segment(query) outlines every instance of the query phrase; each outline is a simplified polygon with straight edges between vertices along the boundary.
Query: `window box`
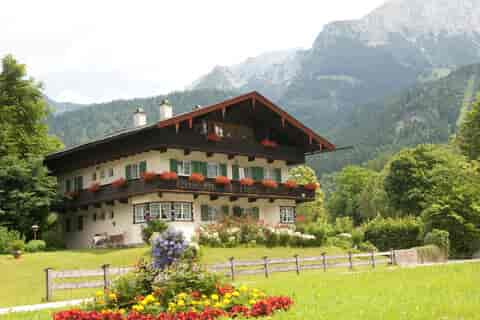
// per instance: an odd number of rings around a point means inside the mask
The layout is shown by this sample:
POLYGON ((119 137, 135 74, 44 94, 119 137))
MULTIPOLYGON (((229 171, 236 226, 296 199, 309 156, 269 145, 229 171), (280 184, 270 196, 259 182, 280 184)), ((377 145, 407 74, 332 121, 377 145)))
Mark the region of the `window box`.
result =
POLYGON ((319 187, 318 183, 309 183, 304 185, 304 188, 308 190, 313 191, 317 190, 319 187))
POLYGON ((88 189, 89 192, 94 193, 98 192, 100 189, 100 184, 98 183, 93 183, 88 189))
POLYGON ((157 177, 157 174, 153 172, 144 172, 142 175, 142 179, 146 182, 150 182, 154 181, 157 177))
POLYGON ((213 142, 218 142, 222 140, 221 136, 220 136, 216 133, 209 133, 207 136, 207 140, 213 142))
POLYGON ((174 181, 178 179, 178 177, 177 173, 173 172, 165 172, 160 175, 160 179, 167 181, 174 181))
POLYGON ((267 148, 274 148, 278 147, 278 143, 274 141, 270 140, 266 138, 267 139, 263 139, 261 142, 262 145, 267 148))
POLYGON ((66 192, 65 195, 66 197, 71 199, 75 199, 79 196, 79 192, 77 191, 72 191, 70 192, 66 192))
POLYGON ((189 177, 189 181, 193 182, 200 183, 204 182, 205 178, 202 174, 196 173, 192 173, 189 177))
POLYGON ((240 185, 245 186, 253 186, 254 184, 254 180, 250 178, 244 178, 240 180, 240 185))
POLYGON ((120 178, 112 182, 112 186, 116 188, 121 188, 126 186, 127 184, 127 180, 124 178, 120 178))
POLYGON ((296 186, 298 186, 296 182, 292 180, 289 180, 285 182, 284 185, 287 189, 294 189, 298 187, 296 186))
POLYGON ((262 184, 264 187, 274 189, 278 187, 278 183, 272 180, 270 180, 266 179, 268 180, 264 180, 263 179, 262 184))
POLYGON ((230 179, 228 177, 224 176, 217 176, 215 179, 215 183, 218 185, 224 185, 222 186, 229 185, 231 183, 230 179))

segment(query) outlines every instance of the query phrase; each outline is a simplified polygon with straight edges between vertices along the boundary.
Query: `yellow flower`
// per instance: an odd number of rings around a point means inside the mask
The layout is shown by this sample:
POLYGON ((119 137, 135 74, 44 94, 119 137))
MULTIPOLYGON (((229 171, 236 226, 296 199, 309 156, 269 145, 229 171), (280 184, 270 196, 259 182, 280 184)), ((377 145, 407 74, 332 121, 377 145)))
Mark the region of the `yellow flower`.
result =
POLYGON ((182 292, 183 293, 181 293, 176 296, 180 299, 185 299, 187 296, 187 294, 182 292))
POLYGON ((144 310, 144 306, 142 305, 136 304, 138 305, 135 305, 131 308, 135 311, 140 312, 144 310))
POLYGON ((117 300, 117 297, 115 293, 110 293, 109 295, 109 299, 115 301, 117 300))
POLYGON ((228 299, 224 299, 223 302, 223 304, 227 305, 230 304, 230 300, 228 299))
POLYGON ((204 294, 203 293, 201 297, 203 298, 201 299, 206 299, 208 297, 204 294))
POLYGON ((245 292, 249 290, 248 289, 246 286, 242 285, 239 289, 241 292, 245 292))
POLYGON ((175 307, 175 303, 171 302, 168 303, 169 308, 174 308, 175 307))
POLYGON ((235 291, 231 294, 235 297, 238 297, 240 295, 238 291, 235 291))
POLYGON ((119 313, 123 315, 123 313, 124 315, 126 311, 124 310, 126 309, 121 308, 120 310, 119 308, 119 313))
POLYGON ((215 303, 214 307, 217 308, 221 308, 222 306, 222 304, 218 302, 216 303, 215 303))
POLYGON ((252 305, 253 305, 257 302, 253 299, 251 299, 250 301, 249 299, 249 304, 252 305))
POLYGON ((97 297, 100 297, 104 295, 104 292, 102 291, 97 291, 96 294, 97 297))
POLYGON ((181 307, 185 305, 185 302, 183 300, 179 300, 177 303, 177 305, 181 307))
POLYGON ((232 294, 230 293, 226 293, 225 296, 225 298, 230 299, 232 296, 232 294))
POLYGON ((192 307, 191 310, 192 312, 196 312, 198 310, 194 307, 192 307))
POLYGON ((211 298, 213 301, 218 301, 219 297, 217 294, 213 294, 212 293, 211 298))
POLYGON ((204 306, 208 307, 210 305, 210 301, 209 300, 205 300, 204 302, 204 306))

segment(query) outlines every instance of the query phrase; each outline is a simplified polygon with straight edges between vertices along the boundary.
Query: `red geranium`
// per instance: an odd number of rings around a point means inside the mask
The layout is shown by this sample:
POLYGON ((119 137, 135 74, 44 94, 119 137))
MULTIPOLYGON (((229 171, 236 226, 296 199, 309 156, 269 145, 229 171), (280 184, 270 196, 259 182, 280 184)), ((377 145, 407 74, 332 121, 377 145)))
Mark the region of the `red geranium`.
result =
POLYGON ((100 188, 100 184, 97 182, 94 183, 88 188, 89 192, 94 193, 98 192, 100 188))
POLYGON ((71 192, 66 192, 65 195, 67 197, 73 199, 77 198, 79 196, 79 192, 77 191, 73 191, 71 192))
POLYGON ((267 179, 262 181, 262 185, 267 188, 277 188, 278 186, 277 182, 274 181, 269 179, 267 179))
POLYGON ((254 180, 250 178, 244 178, 240 180, 240 184, 244 186, 253 186, 254 184, 254 180))
POLYGON ((223 296, 224 295, 228 293, 233 293, 235 290, 233 286, 226 284, 222 286, 221 286, 217 284, 216 286, 217 290, 218 293, 223 296))
POLYGON ((168 181, 171 180, 177 180, 178 178, 178 176, 176 172, 163 172, 160 176, 161 179, 164 180, 168 181))
POLYGON ((128 183, 127 182, 125 178, 120 178, 112 182, 112 186, 116 188, 119 188, 124 186, 128 183))
POLYGON ((218 135, 215 133, 209 133, 207 136, 207 140, 209 141, 216 142, 221 141, 222 138, 218 135))
POLYGON ((285 182, 284 185, 285 187, 289 189, 293 189, 297 188, 297 184, 296 182, 292 180, 289 180, 285 182))
POLYGON ((219 185, 229 185, 230 183, 231 182, 229 178, 225 176, 217 176, 215 179, 215 183, 219 185))
POLYGON ((196 173, 192 173, 189 177, 189 181, 194 182, 200 183, 204 182, 205 178, 202 174, 196 173))
POLYGON ((264 147, 271 148, 276 148, 278 145, 278 143, 274 141, 270 140, 266 138, 261 141, 261 143, 264 147))
POLYGON ((150 182, 156 179, 158 175, 156 173, 152 172, 144 172, 143 174, 142 172, 142 177, 145 182, 150 182))
POLYGON ((312 191, 314 191, 319 188, 319 185, 316 183, 307 183, 309 184, 305 184, 304 187, 306 189, 312 191))

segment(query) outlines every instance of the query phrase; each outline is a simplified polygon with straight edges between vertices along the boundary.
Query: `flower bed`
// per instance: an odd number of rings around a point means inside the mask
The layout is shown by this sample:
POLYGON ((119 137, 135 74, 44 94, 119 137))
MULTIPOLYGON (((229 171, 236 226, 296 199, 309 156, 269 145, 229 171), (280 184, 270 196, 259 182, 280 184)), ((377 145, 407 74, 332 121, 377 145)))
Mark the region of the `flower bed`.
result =
POLYGON ((205 178, 202 174, 196 173, 192 173, 189 177, 189 181, 193 182, 200 183, 204 182, 205 178))
POLYGON ((116 188, 120 188, 126 186, 127 182, 126 179, 122 178, 120 178, 112 182, 112 186, 116 188))
POLYGON ((215 179, 215 183, 218 185, 229 185, 231 182, 229 178, 225 176, 217 176, 215 179))
POLYGON ((160 174, 160 179, 164 180, 165 181, 174 181, 178 179, 178 176, 176 172, 162 172, 164 173, 160 174))
POLYGON ((89 186, 88 191, 92 193, 95 193, 99 191, 100 189, 100 184, 96 182, 89 186))
POLYGON ((155 172, 144 172, 142 175, 142 179, 146 182, 151 182, 155 180, 158 176, 155 172))

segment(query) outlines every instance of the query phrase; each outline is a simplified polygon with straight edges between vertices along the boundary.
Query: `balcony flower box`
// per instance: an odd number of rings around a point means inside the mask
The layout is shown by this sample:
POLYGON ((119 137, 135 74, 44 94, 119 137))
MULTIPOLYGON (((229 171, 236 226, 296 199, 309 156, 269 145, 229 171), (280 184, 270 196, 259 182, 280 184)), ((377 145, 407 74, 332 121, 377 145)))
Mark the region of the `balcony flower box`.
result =
POLYGON ((218 176, 215 178, 215 182, 217 185, 221 185, 224 186, 229 185, 231 181, 230 180, 228 177, 224 176, 218 176))
POLYGON ((262 145, 267 148, 274 148, 278 147, 278 143, 274 141, 270 140, 266 138, 267 139, 263 139, 261 142, 262 145))
POLYGON ((146 183, 151 182, 155 180, 158 176, 156 173, 152 172, 145 172, 142 174, 142 178, 146 183))
POLYGON ((278 183, 272 180, 268 179, 262 181, 262 185, 267 188, 274 189, 278 187, 278 183))
POLYGON ((90 186, 88 189, 89 192, 94 193, 98 192, 100 189, 100 184, 96 182, 91 185, 90 186))
POLYGON ((124 178, 120 178, 112 182, 112 186, 116 188, 121 188, 126 186, 127 184, 127 180, 124 178))
POLYGON ((76 199, 79 195, 79 192, 77 191, 70 191, 72 192, 67 192, 65 193, 65 197, 72 199, 76 199))
POLYGON ((178 176, 176 172, 164 172, 160 175, 160 179, 166 181, 174 181, 178 180, 178 176))
POLYGON ((205 179, 205 178, 202 174, 196 173, 192 173, 189 177, 189 181, 192 182, 199 183, 203 183, 205 179))
POLYGON ((296 182, 292 180, 289 180, 285 182, 284 185, 287 189, 294 189, 298 187, 296 186, 298 186, 296 182))
POLYGON ((318 183, 307 183, 309 184, 305 184, 304 187, 306 190, 313 191, 317 190, 319 187, 318 183))
POLYGON ((222 138, 218 135, 215 133, 209 133, 207 136, 207 140, 213 142, 217 142, 221 141, 222 138))
POLYGON ((240 185, 245 186, 253 186, 254 184, 254 180, 250 178, 244 178, 240 180, 240 185))

